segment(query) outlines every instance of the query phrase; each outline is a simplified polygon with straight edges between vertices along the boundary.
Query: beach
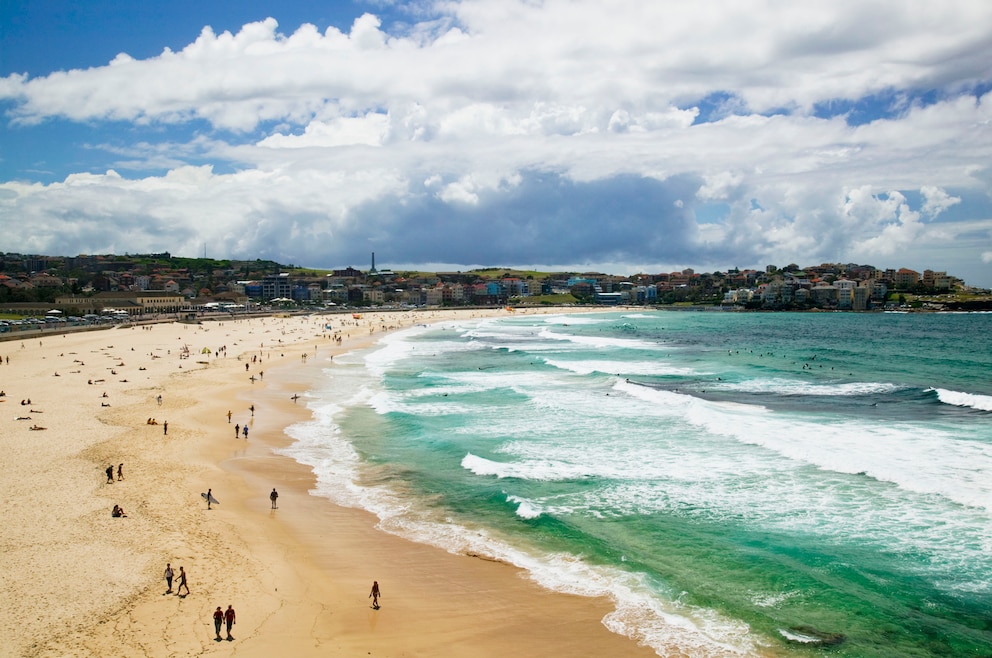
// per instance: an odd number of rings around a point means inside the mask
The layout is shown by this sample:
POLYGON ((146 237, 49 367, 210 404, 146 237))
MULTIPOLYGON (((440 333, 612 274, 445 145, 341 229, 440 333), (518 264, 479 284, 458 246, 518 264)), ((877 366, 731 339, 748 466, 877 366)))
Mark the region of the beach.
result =
MULTIPOLYGON (((455 318, 507 314, 506 309, 280 317, 131 326, 78 334, 54 334, 0 343, 2 482, 6 521, 0 533, 5 560, 0 589, 10 603, 0 621, 0 656, 192 655, 493 656, 515 652, 523 655, 648 656, 656 653, 606 629, 601 620, 613 609, 609 600, 560 594, 539 587, 510 565, 417 544, 377 529, 377 518, 363 510, 339 507, 309 493, 315 481, 309 468, 274 452, 292 443, 283 429, 310 416, 306 406, 296 400, 339 354, 369 346, 391 330, 455 318), (230 605, 238 612, 231 639, 216 639, 211 614, 230 605), (189 595, 168 594, 163 573, 167 564, 188 574, 189 595), (373 610, 369 596, 373 580, 381 584, 381 607, 373 610), (209 508, 200 494, 210 490, 220 503, 209 508), (121 505, 127 518, 112 518, 113 505, 121 505), (249 428, 248 437, 235 438, 235 425, 249 428), (274 487, 280 495, 274 510, 268 496, 274 487)), ((563 312, 560 308, 518 312, 563 312)))

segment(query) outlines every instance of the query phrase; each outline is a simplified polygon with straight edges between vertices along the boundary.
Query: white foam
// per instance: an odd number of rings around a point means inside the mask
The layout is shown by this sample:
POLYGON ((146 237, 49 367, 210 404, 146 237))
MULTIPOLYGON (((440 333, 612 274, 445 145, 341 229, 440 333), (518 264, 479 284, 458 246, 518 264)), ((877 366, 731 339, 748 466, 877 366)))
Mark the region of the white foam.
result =
MULTIPOLYGON (((664 600, 645 586, 638 575, 606 567, 592 567, 577 557, 566 554, 534 554, 499 539, 483 528, 467 528, 448 519, 439 520, 387 486, 366 487, 356 484, 361 466, 356 453, 343 442, 334 449, 324 443, 336 441, 336 434, 322 434, 311 424, 302 424, 290 428, 300 444, 282 452, 314 467, 319 482, 313 493, 328 498, 338 504, 365 508, 378 516, 381 530, 458 554, 480 555, 521 567, 541 586, 558 592, 591 597, 606 597, 615 602, 615 609, 603 619, 604 625, 612 631, 648 645, 662 655, 684 650, 695 656, 728 657, 754 655, 755 647, 745 624, 726 618, 712 610, 682 605, 676 600, 664 600)), ((538 518, 543 512, 536 502, 509 495, 507 501, 518 504, 517 515, 526 519, 538 518)))
POLYGON ((849 420, 800 418, 773 413, 761 406, 707 401, 690 396, 619 382, 616 387, 636 397, 682 408, 685 420, 709 432, 770 449, 791 459, 840 473, 853 474, 863 473, 879 480, 895 483, 905 490, 925 494, 939 494, 962 505, 979 507, 992 512, 992 445, 979 441, 962 441, 958 436, 930 427, 924 436, 913 423, 872 423, 867 419, 849 420))
POLYGON ((526 480, 549 481, 567 480, 588 477, 594 474, 595 469, 591 469, 585 465, 570 464, 543 459, 514 463, 497 462, 468 453, 461 462, 462 467, 477 475, 484 476, 494 476, 499 479, 508 478, 514 478, 526 480))
POLYGON ((706 387, 716 390, 724 390, 763 393, 774 393, 783 395, 824 396, 862 396, 875 394, 879 395, 888 394, 903 388, 889 383, 867 382, 817 383, 783 378, 772 378, 768 379, 751 379, 740 382, 708 382, 706 387))
POLYGON ((726 618, 712 610, 684 605, 675 596, 662 598, 645 584, 641 576, 608 567, 593 567, 578 557, 566 553, 536 554, 511 545, 480 528, 468 528, 453 523, 432 521, 409 507, 401 513, 380 517, 383 530, 459 554, 480 555, 514 565, 526 571, 534 581, 547 589, 573 595, 609 598, 616 608, 603 619, 604 625, 613 632, 624 635, 653 648, 660 655, 675 655, 678 651, 695 656, 718 658, 754 655, 756 647, 746 624, 726 618))
MULTIPOLYGON (((423 372, 437 387, 387 394, 375 386, 364 387, 351 403, 370 404, 378 411, 417 414, 439 401, 431 396, 508 389, 527 398, 488 409, 472 408, 465 424, 450 430, 466 442, 462 468, 480 478, 498 478, 519 519, 581 515, 597 517, 665 511, 706 520, 727 520, 747 527, 811 533, 839 543, 854 542, 889 552, 928 556, 919 566, 921 575, 943 588, 972 587, 978 592, 992 592, 987 557, 992 551, 992 451, 976 429, 970 441, 967 427, 906 423, 879 423, 773 412, 757 405, 724 403, 606 378, 579 377, 586 374, 566 365, 565 370, 423 372), (572 494, 534 495, 532 485, 521 496, 521 481, 559 481, 577 478, 603 479, 572 494)), ((459 553, 476 553, 521 566, 545 586, 559 591, 612 597, 617 608, 602 621, 612 630, 645 642, 662 654, 703 656, 754 655, 748 627, 708 611, 680 606, 678 593, 658 592, 658 584, 645 585, 636 574, 593 567, 572 555, 544 555, 511 545, 488 531, 440 518, 403 495, 401 480, 374 487, 356 485, 376 474, 340 435, 334 422, 340 407, 329 405, 316 411, 320 427, 298 428, 300 461, 316 464, 319 493, 339 503, 365 507, 378 515, 382 529, 459 553)), ((515 344, 522 349, 571 351, 645 346, 639 344, 586 343, 548 335, 536 336, 531 324, 505 332, 502 324, 470 338, 476 349, 515 344)), ((761 384, 768 392, 842 396, 889 392, 884 384, 812 384, 781 379, 761 384)), ((378 377, 427 344, 440 351, 463 349, 458 343, 426 340, 418 334, 415 350, 396 352, 366 366, 378 377)), ((751 593, 753 604, 773 608, 798 592, 751 593)), ((623 371, 608 358, 587 361, 608 374, 623 371)), ((552 357, 555 367, 569 358, 552 357)))
POLYGON ((541 509, 531 501, 514 495, 507 495, 507 501, 518 505, 516 512, 517 516, 526 519, 532 519, 540 517, 542 513, 541 509))
POLYGON ((766 608, 776 608, 786 601, 802 596, 801 592, 797 590, 789 590, 779 592, 751 593, 750 599, 755 606, 766 608))
POLYGON ((797 632, 783 629, 779 629, 779 633, 787 640, 803 644, 819 644, 823 642, 822 638, 801 634, 797 632))
POLYGON ((425 333, 428 329, 424 327, 413 327, 386 335, 377 342, 377 348, 365 353, 363 358, 370 373, 381 377, 387 370, 398 362, 409 357, 415 348, 407 339, 425 333))
POLYGON ((456 402, 439 399, 433 399, 427 400, 423 395, 408 396, 386 391, 380 391, 370 397, 368 404, 380 415, 391 413, 401 413, 422 416, 440 416, 453 415, 470 412, 472 409, 456 402))
POLYGON ((936 391, 939 400, 946 404, 964 407, 969 407, 984 411, 992 411, 992 396, 981 395, 959 392, 938 388, 931 388, 930 390, 936 391))
POLYGON ((690 368, 673 366, 667 363, 658 361, 640 361, 636 362, 597 360, 571 360, 544 358, 544 362, 554 367, 574 372, 578 374, 589 374, 596 372, 607 374, 645 376, 672 376, 695 377, 702 375, 690 368))
POLYGON ((558 325, 593 325, 605 323, 607 320, 600 318, 593 318, 570 314, 564 315, 545 316, 543 320, 545 324, 558 325))
POLYGON ((660 350, 664 347, 656 342, 637 339, 610 337, 587 336, 564 334, 542 329, 539 335, 542 338, 558 341, 569 342, 586 347, 601 348, 621 348, 651 350, 660 350))

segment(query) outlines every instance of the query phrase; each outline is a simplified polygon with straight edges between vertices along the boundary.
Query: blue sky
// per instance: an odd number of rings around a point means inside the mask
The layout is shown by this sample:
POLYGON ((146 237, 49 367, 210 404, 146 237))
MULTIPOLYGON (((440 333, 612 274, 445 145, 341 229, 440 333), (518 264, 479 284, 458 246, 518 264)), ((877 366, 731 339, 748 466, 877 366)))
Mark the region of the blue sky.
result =
POLYGON ((366 266, 373 250, 379 266, 460 269, 492 265, 634 273, 843 262, 940 270, 992 288, 992 3, 958 0, 906 9, 902 0, 838 0, 785 4, 763 0, 645 3, 633 0, 473 0, 446 2, 31 2, 7 0, 0 8, 0 251, 58 254, 159 251, 224 258, 263 258, 316 267, 366 266))

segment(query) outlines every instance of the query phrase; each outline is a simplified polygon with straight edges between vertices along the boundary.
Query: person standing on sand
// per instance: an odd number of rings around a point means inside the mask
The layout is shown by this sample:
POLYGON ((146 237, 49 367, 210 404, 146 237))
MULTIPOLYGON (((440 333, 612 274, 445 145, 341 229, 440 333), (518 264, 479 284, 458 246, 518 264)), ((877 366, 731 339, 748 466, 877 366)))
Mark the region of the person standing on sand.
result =
POLYGON ((245 440, 249 439, 248 438, 249 429, 247 424, 242 428, 242 432, 245 440))
POLYGON ((167 583, 168 588, 166 593, 172 593, 172 582, 174 577, 174 573, 171 567, 171 564, 168 562, 164 572, 164 577, 167 583))
POLYGON ((208 510, 212 509, 211 507, 212 493, 212 489, 208 488, 208 490, 206 494, 207 508, 208 510))
POLYGON ((240 424, 236 424, 235 431, 235 437, 236 439, 239 438, 240 434, 240 424))
POLYGON ((379 609, 378 599, 381 595, 378 583, 377 581, 374 581, 372 587, 369 597, 373 599, 372 607, 375 609, 379 609))
POLYGON ((271 508, 273 509, 277 509, 277 500, 279 495, 274 487, 270 494, 271 508))
POLYGON ((231 631, 233 626, 236 622, 236 615, 232 605, 229 605, 228 609, 225 611, 224 615, 226 622, 227 640, 233 640, 233 637, 231 635, 231 631))
POLYGON ((228 410, 227 415, 228 423, 230 423, 232 417, 232 413, 231 410, 228 410))
POLYGON ((222 640, 220 633, 222 624, 224 620, 224 613, 219 605, 214 612, 213 617, 215 628, 216 636, 216 640, 222 640))
POLYGON ((166 435, 167 435, 168 423, 168 421, 163 421, 163 434, 166 435))
POLYGON ((181 591, 185 586, 186 590, 186 595, 190 594, 187 582, 187 576, 185 572, 183 566, 180 567, 179 582, 176 591, 176 595, 179 596, 181 595, 181 591))

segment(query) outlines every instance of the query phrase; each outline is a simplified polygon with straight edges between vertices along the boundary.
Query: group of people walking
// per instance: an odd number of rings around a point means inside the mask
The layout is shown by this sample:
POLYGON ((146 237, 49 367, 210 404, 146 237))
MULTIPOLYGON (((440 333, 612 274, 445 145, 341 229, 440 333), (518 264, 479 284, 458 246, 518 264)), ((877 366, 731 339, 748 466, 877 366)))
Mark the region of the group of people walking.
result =
POLYGON ((231 633, 232 627, 235 623, 236 616, 235 611, 230 604, 225 612, 219 605, 213 614, 216 636, 216 640, 221 640, 221 630, 222 624, 226 623, 227 641, 233 640, 231 633))
MULTIPOLYGON (((182 590, 185 588, 187 596, 190 592, 187 582, 187 576, 184 567, 180 566, 178 585, 176 589, 175 595, 182 596, 182 590)), ((172 589, 172 585, 175 575, 170 563, 167 564, 164 574, 168 589, 166 593, 169 594, 173 593, 172 589)))

